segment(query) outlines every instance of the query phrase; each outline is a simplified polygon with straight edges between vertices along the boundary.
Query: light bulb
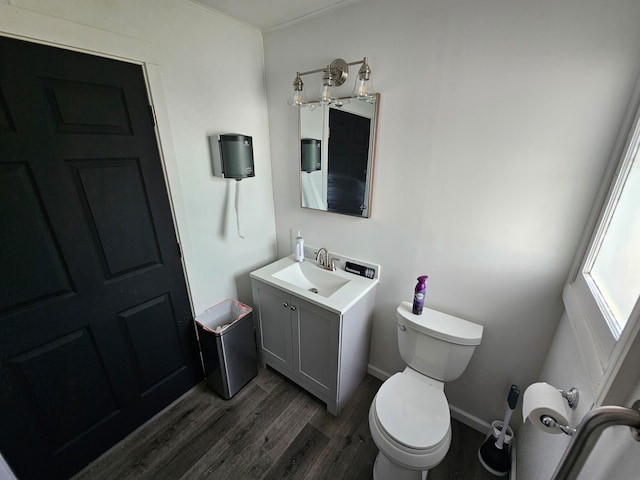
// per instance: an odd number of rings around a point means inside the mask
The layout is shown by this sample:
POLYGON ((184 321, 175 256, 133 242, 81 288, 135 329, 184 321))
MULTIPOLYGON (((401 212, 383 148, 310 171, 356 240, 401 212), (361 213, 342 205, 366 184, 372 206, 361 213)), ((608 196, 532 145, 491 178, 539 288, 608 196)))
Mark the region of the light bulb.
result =
POLYGON ((333 101, 332 94, 332 90, 330 86, 326 85, 322 87, 322 88, 320 96, 320 102, 323 104, 328 104, 332 102, 333 101))
POLYGON ((322 86, 320 94, 320 102, 326 105, 334 102, 333 93, 334 80, 329 67, 324 71, 323 77, 322 86))
POLYGON ((292 93, 287 102, 290 105, 298 107, 302 106, 306 103, 306 99, 303 88, 303 83, 298 72, 294 80, 292 93))
POLYGON ((358 72, 358 77, 357 77, 352 96, 354 97, 366 99, 371 98, 375 95, 371 80, 371 70, 368 64, 367 57, 365 57, 361 66, 358 72))
POLYGON ((295 106, 300 106, 304 104, 305 102, 303 93, 298 91, 294 91, 292 95, 288 101, 289 104, 295 106))

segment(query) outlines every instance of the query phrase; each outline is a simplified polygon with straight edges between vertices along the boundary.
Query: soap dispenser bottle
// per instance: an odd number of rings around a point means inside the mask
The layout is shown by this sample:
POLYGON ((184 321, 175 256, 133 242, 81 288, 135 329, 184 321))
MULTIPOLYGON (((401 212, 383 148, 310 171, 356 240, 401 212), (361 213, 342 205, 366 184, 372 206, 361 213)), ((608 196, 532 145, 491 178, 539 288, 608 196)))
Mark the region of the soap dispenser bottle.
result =
POLYGON ((416 315, 421 315, 423 309, 426 290, 426 281, 429 277, 425 275, 417 278, 418 282, 415 288, 414 293, 414 297, 413 304, 412 313, 416 315))
POLYGON ((300 231, 298 231, 295 239, 294 248, 294 258, 296 262, 303 262, 304 260, 304 241, 301 235, 300 231))

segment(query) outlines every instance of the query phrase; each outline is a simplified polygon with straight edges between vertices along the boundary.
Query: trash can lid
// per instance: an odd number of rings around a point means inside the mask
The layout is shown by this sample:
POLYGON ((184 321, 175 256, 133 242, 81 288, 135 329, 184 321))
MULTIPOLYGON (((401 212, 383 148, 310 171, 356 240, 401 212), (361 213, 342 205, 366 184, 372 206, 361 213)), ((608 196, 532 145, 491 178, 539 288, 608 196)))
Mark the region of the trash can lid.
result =
POLYGON ((234 299, 225 299, 225 300, 197 315, 195 321, 206 330, 217 333, 219 333, 230 326, 235 322, 252 312, 252 308, 234 299))

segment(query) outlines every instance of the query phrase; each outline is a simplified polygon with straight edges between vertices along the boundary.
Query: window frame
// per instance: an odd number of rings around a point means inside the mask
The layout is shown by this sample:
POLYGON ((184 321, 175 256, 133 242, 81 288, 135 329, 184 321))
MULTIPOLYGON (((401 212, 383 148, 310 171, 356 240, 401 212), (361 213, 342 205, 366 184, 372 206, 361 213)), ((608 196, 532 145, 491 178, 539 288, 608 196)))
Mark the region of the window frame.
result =
POLYGON ((601 405, 605 401, 610 402, 623 395, 625 382, 619 380, 630 374, 631 362, 625 361, 633 348, 637 349, 640 345, 640 295, 636 300, 635 305, 624 328, 617 339, 608 324, 608 320, 602 312, 602 306, 591 290, 595 288, 590 279, 582 273, 592 264, 598 248, 604 238, 612 212, 615 208, 629 171, 633 163, 633 156, 640 141, 640 82, 638 82, 617 139, 599 190, 580 245, 563 292, 563 298, 567 315, 578 344, 579 350, 592 387, 596 404, 601 405))

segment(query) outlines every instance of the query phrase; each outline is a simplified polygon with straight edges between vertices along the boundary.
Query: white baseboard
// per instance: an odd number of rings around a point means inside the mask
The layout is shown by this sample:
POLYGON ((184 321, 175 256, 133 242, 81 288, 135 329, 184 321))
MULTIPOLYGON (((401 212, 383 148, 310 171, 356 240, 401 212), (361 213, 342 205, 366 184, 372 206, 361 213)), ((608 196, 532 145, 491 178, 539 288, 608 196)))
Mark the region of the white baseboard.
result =
POLYGON ((367 369, 367 373, 380 380, 384 382, 385 381, 392 375, 370 364, 368 364, 367 369))
POLYGON ((484 434, 486 434, 490 431, 491 425, 485 421, 460 409, 456 406, 450 405, 451 416, 455 419, 468 426, 484 434))
MULTIPOLYGON (((490 431, 491 425, 484 421, 454 406, 450 406, 451 416, 462 423, 486 435, 490 431)), ((508 477, 508 480, 516 480, 516 472, 517 438, 515 434, 510 443, 511 465, 511 470, 508 477)))

